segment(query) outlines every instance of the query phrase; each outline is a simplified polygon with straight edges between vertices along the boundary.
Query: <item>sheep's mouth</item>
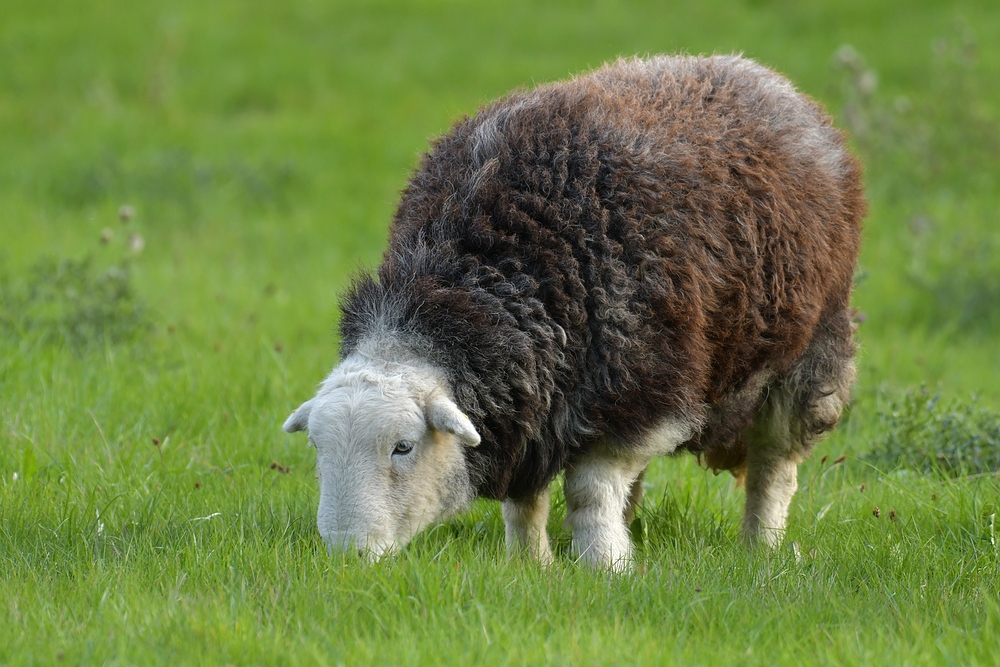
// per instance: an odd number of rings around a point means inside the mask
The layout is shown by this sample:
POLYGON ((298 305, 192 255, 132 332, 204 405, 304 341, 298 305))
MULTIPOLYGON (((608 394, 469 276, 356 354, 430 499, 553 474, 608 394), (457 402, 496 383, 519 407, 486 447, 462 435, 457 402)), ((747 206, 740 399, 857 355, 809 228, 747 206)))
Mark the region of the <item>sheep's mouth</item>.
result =
POLYGON ((328 553, 332 555, 338 553, 356 554, 362 559, 373 563, 378 561, 385 555, 396 550, 398 546, 394 542, 382 539, 374 539, 367 535, 359 537, 351 533, 337 531, 321 536, 328 553))

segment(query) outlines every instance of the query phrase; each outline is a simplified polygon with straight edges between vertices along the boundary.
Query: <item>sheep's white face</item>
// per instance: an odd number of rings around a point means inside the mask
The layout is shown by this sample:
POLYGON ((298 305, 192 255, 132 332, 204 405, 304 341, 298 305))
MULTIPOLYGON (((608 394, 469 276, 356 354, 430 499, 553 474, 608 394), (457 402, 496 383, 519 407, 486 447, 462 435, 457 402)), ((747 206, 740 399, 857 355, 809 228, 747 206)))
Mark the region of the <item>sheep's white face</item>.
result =
POLYGON ((474 497, 463 448, 478 445, 480 438, 472 424, 450 398, 444 385, 425 369, 377 362, 364 358, 348 358, 327 378, 316 397, 302 405, 283 425, 287 432, 308 430, 311 444, 316 447, 320 486, 320 499, 317 519, 319 531, 328 549, 356 549, 373 558, 406 544, 412 537, 428 525, 465 508, 474 497))

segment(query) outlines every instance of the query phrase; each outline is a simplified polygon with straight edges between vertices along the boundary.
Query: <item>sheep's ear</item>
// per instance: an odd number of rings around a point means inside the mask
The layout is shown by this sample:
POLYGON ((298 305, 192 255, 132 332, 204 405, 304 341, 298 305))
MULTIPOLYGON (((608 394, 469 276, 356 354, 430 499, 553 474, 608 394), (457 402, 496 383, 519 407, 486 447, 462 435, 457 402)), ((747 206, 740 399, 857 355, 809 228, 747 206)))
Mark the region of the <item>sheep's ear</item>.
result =
POLYGON ((284 423, 283 430, 288 433, 292 433, 305 430, 307 429, 309 416, 312 408, 312 399, 302 404, 284 423))
POLYGON ((455 403, 446 397, 437 394, 428 402, 426 413, 428 424, 433 428, 440 431, 445 431, 455 434, 465 445, 474 447, 480 443, 481 438, 469 418, 459 409, 455 403))

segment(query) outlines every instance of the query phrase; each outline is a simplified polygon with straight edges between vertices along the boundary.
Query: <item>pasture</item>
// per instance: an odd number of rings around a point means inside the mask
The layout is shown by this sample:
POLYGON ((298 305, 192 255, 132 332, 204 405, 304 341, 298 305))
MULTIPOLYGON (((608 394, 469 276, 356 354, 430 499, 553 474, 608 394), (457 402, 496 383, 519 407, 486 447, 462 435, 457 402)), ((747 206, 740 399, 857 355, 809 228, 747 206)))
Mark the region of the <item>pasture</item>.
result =
POLYGON ((4 0, 0 13, 0 628, 0 664, 812 664, 996 664, 1000 624, 1000 92, 1000 6, 996 2, 713 0, 668 9, 655 2, 467 3, 452 1, 82 3, 4 0), (315 453, 280 425, 336 361, 337 296, 355 271, 378 264, 395 202, 421 152, 458 117, 513 88, 566 77, 621 55, 740 51, 780 71, 833 112, 864 164, 870 205, 854 297, 859 325, 859 380, 850 412, 803 466, 785 543, 776 553, 748 553, 737 540, 744 493, 685 457, 656 461, 647 476, 646 500, 632 526, 642 568, 634 575, 595 573, 571 563, 561 495, 556 489, 549 529, 558 558, 550 570, 505 557, 499 504, 487 502, 417 538, 405 551, 374 565, 325 552, 316 529, 315 453))

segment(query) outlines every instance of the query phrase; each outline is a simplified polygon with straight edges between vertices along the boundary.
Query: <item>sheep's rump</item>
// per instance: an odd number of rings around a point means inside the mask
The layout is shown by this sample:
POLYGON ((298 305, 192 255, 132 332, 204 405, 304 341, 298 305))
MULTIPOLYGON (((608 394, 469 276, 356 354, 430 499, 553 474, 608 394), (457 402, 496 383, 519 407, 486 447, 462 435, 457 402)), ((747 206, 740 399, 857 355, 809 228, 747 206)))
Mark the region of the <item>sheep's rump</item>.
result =
POLYGON ((479 428, 484 443, 467 453, 481 494, 495 498, 527 496, 547 484, 571 456, 599 437, 627 447, 664 418, 686 419, 701 426, 686 448, 704 453, 715 468, 737 467, 746 455, 738 434, 750 423, 769 384, 789 374, 822 332, 827 366, 854 354, 848 304, 864 206, 858 165, 822 110, 773 71, 738 57, 663 57, 621 61, 579 78, 513 94, 458 122, 426 155, 404 191, 391 228, 389 248, 375 278, 362 275, 343 300, 342 355, 366 339, 393 338, 449 370, 458 402, 479 428))

